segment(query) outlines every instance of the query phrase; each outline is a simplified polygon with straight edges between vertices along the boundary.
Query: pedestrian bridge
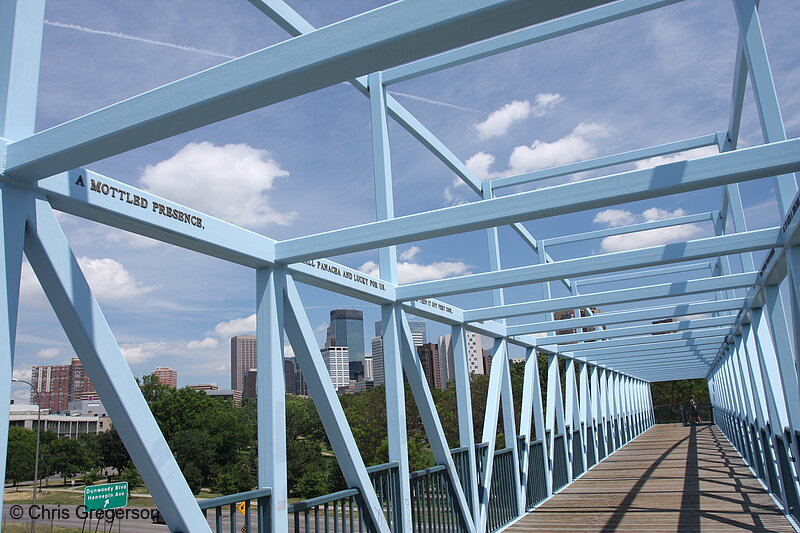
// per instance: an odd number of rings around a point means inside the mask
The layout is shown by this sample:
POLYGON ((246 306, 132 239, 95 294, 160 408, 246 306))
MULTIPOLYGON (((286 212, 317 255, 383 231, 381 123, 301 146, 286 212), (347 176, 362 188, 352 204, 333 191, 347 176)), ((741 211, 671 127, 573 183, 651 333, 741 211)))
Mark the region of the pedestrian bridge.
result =
MULTIPOLYGON (((391 85, 608 23, 637 25, 636 15, 677 4, 680 0, 401 0, 318 29, 282 0, 252 0, 254 16, 269 16, 291 38, 42 131, 35 130, 45 0, 1 0, 0 5, 0 204, 3 208, 0 229, 0 398, 10 399, 23 252, 172 532, 240 531, 271 531, 488 532, 513 524, 512 530, 593 527, 606 531, 656 527, 683 531, 788 528, 785 517, 798 516, 800 287, 800 198, 794 173, 800 170, 800 138, 787 138, 756 0, 734 0, 727 20, 739 34, 735 46, 719 51, 733 70, 730 108, 719 120, 725 129, 641 147, 639 133, 626 141, 631 150, 517 174, 479 176, 389 92, 391 85), (140 235, 252 270, 256 305, 258 425, 258 485, 254 491, 197 503, 138 386, 53 210, 140 235), (368 99, 375 221, 277 241, 86 168, 95 162, 343 82, 368 99), (381 308, 389 464, 367 467, 336 393, 301 296, 303 284, 381 308), (288 339, 348 489, 310 501, 292 503, 287 482, 284 346, 288 339), (458 205, 395 216, 395 193, 403 182, 394 179, 389 134, 392 120, 432 155, 431 163, 473 197, 458 205), (407 320, 411 316, 437 322, 451 331, 459 448, 449 446, 407 320), (467 275, 401 284, 397 246, 453 236, 486 249, 486 262, 467 275), (706 378, 717 427, 654 427, 651 382, 706 378), (695 212, 586 232, 541 236, 537 222, 561 216, 591 220, 601 208, 674 198, 694 198, 695 212), (491 368, 482 427, 474 427, 466 332, 492 339, 491 368), (419 413, 436 466, 422 472, 409 472, 405 383, 419 413), (601 239, 644 234, 696 224, 698 239, 665 239, 651 246, 594 254, 601 239), (765 143, 739 148, 747 88, 765 143), (347 265, 362 251, 378 259, 379 275, 369 275, 347 265), (521 399, 513 397, 510 357, 525 359, 521 399), (752 199, 739 188, 746 181, 771 214, 747 221, 752 199), (723 434, 765 485, 778 509, 761 493, 723 434), (703 148, 714 154, 691 158, 683 152, 703 148)), ((0 449, 6 450, 8 419, 0 420, 0 449)), ((651 123, 653 139, 672 129, 651 123)), ((0 453, 0 476, 5 470, 5 453, 0 453)), ((516 73, 496 77, 498 86, 516 73)))

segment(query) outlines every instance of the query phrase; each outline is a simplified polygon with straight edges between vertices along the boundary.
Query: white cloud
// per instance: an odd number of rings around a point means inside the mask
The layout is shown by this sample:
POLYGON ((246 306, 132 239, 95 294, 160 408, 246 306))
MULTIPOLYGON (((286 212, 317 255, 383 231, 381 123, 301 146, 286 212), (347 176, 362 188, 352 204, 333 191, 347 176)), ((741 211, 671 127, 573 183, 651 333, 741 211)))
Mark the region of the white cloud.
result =
POLYGON ((478 178, 483 181, 485 181, 493 177, 489 170, 496 160, 494 156, 481 151, 468 158, 465 163, 468 169, 478 178))
POLYGON ((232 320, 225 322, 218 323, 211 333, 221 338, 226 338, 243 334, 254 334, 256 329, 256 315, 255 313, 247 317, 232 320))
POLYGON ((173 350, 168 344, 157 342, 145 342, 147 343, 121 345, 120 349, 126 361, 130 364, 135 364, 142 363, 153 358, 160 353, 173 350))
MULTIPOLYGON (((120 263, 114 259, 106 258, 95 259, 86 257, 79 257, 78 262, 85 277, 95 297, 102 303, 107 304, 142 296, 152 291, 154 287, 145 285, 140 282, 120 263)), ((25 260, 22 267, 22 275, 20 287, 20 297, 23 302, 41 304, 47 302, 43 291, 29 263, 25 260)))
POLYGON ((483 139, 505 135, 511 125, 528 117, 531 113, 532 108, 530 102, 526 100, 522 101, 515 100, 490 113, 486 120, 475 125, 480 138, 483 139))
POLYGON ((38 351, 37 355, 42 358, 49 359, 53 358, 59 355, 62 351, 58 348, 45 348, 38 351))
POLYGON ((540 93, 536 95, 534 106, 532 108, 532 113, 538 117, 543 116, 553 109, 557 105, 565 100, 560 94, 554 93, 540 93))
MULTIPOLYGON (((515 147, 509 159, 507 171, 492 171, 491 168, 495 162, 495 156, 484 152, 479 152, 467 159, 465 163, 468 168, 477 178, 484 180, 520 174, 546 168, 563 165, 591 158, 597 155, 595 143, 598 139, 605 137, 611 132, 611 128, 597 123, 580 123, 566 136, 551 142, 536 139, 530 146, 524 145, 515 147)), ((447 200, 448 189, 444 193, 447 200)))
POLYGON ((527 118, 531 115, 539 117, 545 115, 564 99, 561 95, 550 93, 538 93, 532 106, 529 100, 515 100, 490 113, 486 120, 475 125, 481 139, 486 139, 506 135, 512 125, 527 118))
POLYGON ((32 376, 32 370, 29 368, 24 368, 20 369, 14 369, 12 375, 14 379, 30 381, 32 376))
POLYGON ((220 341, 218 339, 211 337, 207 337, 200 341, 194 340, 189 342, 186 347, 191 350, 200 350, 215 349, 220 345, 220 341))
POLYGON ((121 263, 109 258, 94 259, 86 257, 80 257, 78 262, 93 292, 98 300, 105 301, 111 301, 136 297, 149 293, 154 287, 145 286, 134 278, 124 267, 121 263))
POLYGON ((635 164, 636 169, 642 169, 675 162, 717 154, 719 152, 716 146, 709 146, 701 148, 652 158, 638 161, 635 164))
POLYGON ((513 175, 540 169, 562 165, 594 157, 597 153, 594 141, 608 135, 610 129, 605 126, 595 123, 580 123, 569 135, 550 143, 536 139, 530 146, 519 146, 514 149, 509 159, 509 167, 508 175, 513 175))
MULTIPOLYGON (((399 283, 411 283, 430 280, 440 279, 456 275, 460 275, 469 273, 469 266, 462 262, 445 261, 428 264, 419 264, 407 261, 399 261, 397 267, 399 283)), ((359 267, 359 270, 370 276, 379 277, 380 273, 379 265, 372 261, 367 261, 359 267)))
POLYGON ((636 218, 634 214, 627 210, 615 209, 607 209, 598 213, 593 220, 594 223, 606 224, 610 227, 615 227, 633 224, 636 222, 636 218))
POLYGON ((411 246, 411 247, 402 252, 399 257, 401 261, 411 261, 414 257, 418 255, 421 250, 418 246, 411 246))
MULTIPOLYGON (((698 224, 683 224, 685 225, 674 226, 636 232, 627 234, 610 236, 605 238, 601 241, 601 247, 604 252, 615 252, 678 242, 685 241, 703 232, 698 224)), ((639 223, 669 219, 686 215, 684 209, 678 209, 670 211, 655 207, 651 207, 640 214, 636 214, 629 211, 617 209, 609 209, 599 212, 592 221, 612 227, 616 227, 639 223)))
POLYGON ((288 176, 288 172, 280 167, 267 151, 254 148, 246 144, 230 144, 219 146, 206 142, 188 144, 171 158, 145 168, 140 181, 146 190, 236 224, 251 227, 261 227, 268 224, 290 225, 297 216, 296 212, 277 212, 269 205, 266 192, 273 188, 274 182, 277 178, 288 176))

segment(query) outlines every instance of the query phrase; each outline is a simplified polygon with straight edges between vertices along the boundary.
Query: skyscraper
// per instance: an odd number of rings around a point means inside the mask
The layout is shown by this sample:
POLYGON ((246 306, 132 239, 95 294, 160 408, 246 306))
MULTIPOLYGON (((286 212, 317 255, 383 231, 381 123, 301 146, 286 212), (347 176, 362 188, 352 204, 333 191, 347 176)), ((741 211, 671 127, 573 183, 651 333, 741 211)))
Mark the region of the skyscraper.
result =
MULTIPOLYGON (((439 337, 438 342, 438 348, 440 360, 442 386, 444 387, 447 382, 455 378, 453 342, 452 335, 448 334, 439 337)), ((478 333, 466 332, 466 338, 467 360, 468 370, 470 374, 484 374, 484 370, 485 366, 482 354, 482 348, 481 337, 478 333)))
POLYGON ((335 390, 350 385, 350 364, 348 351, 347 347, 341 346, 327 346, 320 351, 327 367, 335 390))
POLYGON ((177 371, 168 367, 164 366, 159 366, 154 370, 152 374, 158 379, 160 383, 165 385, 171 388, 177 388, 177 371))
POLYGON ((330 311, 330 323, 325 347, 346 347, 349 355, 349 379, 357 381, 363 379, 364 373, 365 341, 364 335, 363 312, 359 310, 349 309, 335 309, 330 311))
MULTIPOLYGON (((427 331, 427 323, 422 320, 409 320, 408 322, 411 332, 414 344, 417 348, 428 342, 427 331)), ((382 337, 382 321, 375 321, 375 336, 382 337)))
POLYGON ((440 368, 440 360, 438 346, 433 343, 427 343, 417 347, 417 352, 423 367, 424 372, 430 388, 442 388, 443 386, 441 379, 440 368))
MULTIPOLYGON (((70 401, 78 401, 92 396, 96 399, 95 390, 85 371, 83 366, 78 358, 72 358, 71 363, 66 365, 33 366, 31 381, 39 392, 39 406, 43 409, 48 409, 52 412, 66 411, 70 401)), ((32 391, 31 396, 31 403, 36 404, 36 396, 32 391)))
POLYGON ((252 335, 240 335, 231 338, 231 363, 230 367, 231 377, 231 389, 236 391, 243 392, 244 388, 244 373, 249 370, 257 368, 256 347, 256 336, 252 335))
POLYGON ((383 340, 381 336, 376 336, 371 339, 371 349, 373 365, 373 381, 374 385, 379 385, 384 384, 385 380, 384 361, 383 340))

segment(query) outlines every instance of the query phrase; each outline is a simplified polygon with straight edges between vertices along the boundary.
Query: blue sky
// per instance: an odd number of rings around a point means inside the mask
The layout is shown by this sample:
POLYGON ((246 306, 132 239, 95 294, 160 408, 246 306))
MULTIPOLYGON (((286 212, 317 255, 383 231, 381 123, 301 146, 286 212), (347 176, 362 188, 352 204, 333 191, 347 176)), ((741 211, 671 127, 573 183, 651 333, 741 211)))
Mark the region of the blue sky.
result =
MULTIPOLYGON (((390 92, 480 176, 498 176, 713 133, 727 128, 737 36, 735 15, 730 1, 694 0, 390 86, 390 92)), ((375 220, 368 101, 351 86, 342 84, 87 165, 97 171, 279 240, 375 220)), ((108 2, 99 0, 50 0, 47 7, 37 123, 38 131, 287 38, 285 32, 245 1, 108 2)), ((252 331, 256 275, 248 269, 61 214, 60 220, 135 375, 142 375, 163 364, 178 369, 180 385, 211 382, 229 385, 229 336, 252 331)), ((452 173, 397 125, 390 124, 396 214, 424 211, 477 199, 467 187, 455 183, 452 173)), ((789 0, 774 0, 761 7, 763 25, 788 136, 800 134, 800 40, 796 29, 800 4, 789 0)), ((531 233, 541 238, 719 208, 721 192, 716 189, 525 223, 531 233)), ((24 271, 15 373, 26 376, 33 364, 61 364, 74 354, 28 267, 24 271)), ((405 280, 419 280, 488 270, 485 231, 400 246, 405 280)), ((560 259, 711 235, 709 223, 606 241, 595 241, 553 248, 550 254, 560 259)), ((365 312, 366 336, 379 316, 378 307, 305 286, 301 294, 321 340, 331 307, 355 306, 365 312)), ((317 27, 375 8, 382 2, 348 1, 336 2, 295 1, 290 4, 317 27)), ((742 185, 750 229, 779 223, 771 181, 761 180, 742 185)), ((507 228, 500 229, 504 267, 534 263, 534 254, 507 228)), ((762 143, 751 92, 747 95, 740 146, 762 143)), ((373 252, 335 258, 346 265, 369 271, 378 257, 373 252)), ((492 296, 482 293, 446 299, 465 308, 489 305, 492 296)), ((538 286, 507 290, 508 302, 539 298, 538 286)), ((561 178, 562 182, 601 175, 597 172, 561 178)), ((430 324, 429 336, 445 333, 445 327, 430 324)), ((18 388, 14 397, 27 399, 27 390, 18 388)), ((564 295, 554 283, 554 295, 564 295)))

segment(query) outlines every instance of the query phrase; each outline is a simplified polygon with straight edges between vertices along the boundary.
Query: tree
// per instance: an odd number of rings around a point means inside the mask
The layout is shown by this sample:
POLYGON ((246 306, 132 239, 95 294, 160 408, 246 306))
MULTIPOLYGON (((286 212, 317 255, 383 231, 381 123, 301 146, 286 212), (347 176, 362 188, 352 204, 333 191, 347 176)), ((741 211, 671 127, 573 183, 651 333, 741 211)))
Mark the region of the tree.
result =
POLYGON ((59 473, 66 485, 67 479, 78 474, 86 471, 90 467, 86 451, 78 440, 69 438, 62 438, 51 443, 47 446, 46 453, 51 459, 54 471, 59 473))
POLYGON ((101 467, 110 467, 115 469, 120 473, 132 464, 131 459, 116 429, 112 427, 109 431, 98 434, 98 445, 101 462, 101 467))
POLYGON ((140 378, 136 378, 137 384, 139 384, 142 394, 147 402, 149 404, 173 390, 172 388, 164 384, 153 373, 148 375, 145 375, 140 378))
POLYGON ((7 454, 6 477, 16 487, 19 482, 33 479, 35 470, 35 442, 31 442, 27 439, 16 438, 12 439, 11 430, 18 429, 12 426, 9 433, 9 442, 7 454))

